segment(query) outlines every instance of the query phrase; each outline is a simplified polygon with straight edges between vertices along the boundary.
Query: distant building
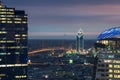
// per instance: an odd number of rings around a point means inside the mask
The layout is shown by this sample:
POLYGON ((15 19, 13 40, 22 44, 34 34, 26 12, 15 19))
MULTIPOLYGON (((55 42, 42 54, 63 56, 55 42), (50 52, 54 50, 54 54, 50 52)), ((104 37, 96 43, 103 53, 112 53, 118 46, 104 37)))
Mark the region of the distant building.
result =
POLYGON ((77 52, 81 52, 79 51, 84 49, 84 40, 83 35, 84 37, 83 32, 81 28, 78 32, 77 36, 75 37, 77 38, 76 43, 77 52))
POLYGON ((96 46, 96 49, 98 53, 97 55, 98 59, 97 64, 96 75, 96 79, 94 80, 119 80, 120 78, 120 27, 114 27, 116 28, 112 28, 107 30, 103 32, 98 36, 98 40, 96 44, 100 44, 96 46))
POLYGON ((0 0, 0 80, 27 80, 27 59, 28 59, 27 55, 28 51, 27 50, 27 33, 28 29, 27 22, 27 14, 26 16, 25 11, 21 10, 15 10, 15 8, 12 8, 4 6, 2 2, 0 0))

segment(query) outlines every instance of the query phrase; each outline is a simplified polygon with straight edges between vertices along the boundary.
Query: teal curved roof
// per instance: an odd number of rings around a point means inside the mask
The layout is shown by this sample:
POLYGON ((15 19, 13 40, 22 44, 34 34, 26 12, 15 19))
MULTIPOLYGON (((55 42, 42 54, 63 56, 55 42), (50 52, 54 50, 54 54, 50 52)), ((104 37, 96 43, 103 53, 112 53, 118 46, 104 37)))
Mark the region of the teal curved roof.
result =
POLYGON ((105 31, 100 34, 97 39, 99 40, 108 38, 112 38, 118 36, 120 36, 120 27, 114 27, 116 28, 112 28, 105 31))

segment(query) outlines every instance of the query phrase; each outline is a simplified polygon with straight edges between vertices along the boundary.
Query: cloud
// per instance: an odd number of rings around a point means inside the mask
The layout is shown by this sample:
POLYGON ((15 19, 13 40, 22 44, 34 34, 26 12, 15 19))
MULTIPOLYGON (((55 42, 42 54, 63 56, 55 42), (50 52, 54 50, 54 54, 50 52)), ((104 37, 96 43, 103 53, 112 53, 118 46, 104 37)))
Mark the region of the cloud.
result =
POLYGON ((109 4, 120 4, 120 0, 4 0, 3 2, 7 3, 6 4, 18 6, 42 6, 40 5, 44 6, 42 5, 49 6, 66 6, 71 5, 69 6, 76 5, 94 5, 109 4))
POLYGON ((99 33, 105 29, 108 28, 115 27, 120 25, 119 20, 120 22, 120 0, 4 0, 4 2, 7 6, 14 7, 17 9, 20 9, 25 10, 28 15, 29 27, 30 36, 45 35, 62 35, 65 33, 71 35, 75 32, 81 27, 85 31, 86 35, 94 35, 99 33))
MULTIPOLYGON (((105 18, 117 16, 118 18, 120 15, 120 5, 97 5, 95 6, 81 6, 65 7, 54 7, 56 8, 52 7, 46 8, 47 7, 42 8, 36 7, 32 7, 28 8, 30 17, 33 17, 31 18, 35 20, 39 21, 38 20, 42 21, 43 19, 43 21, 47 20, 49 23, 49 21, 51 22, 52 20, 55 21, 53 20, 58 21, 56 20, 65 22, 65 20, 68 21, 74 22, 75 19, 75 23, 77 19, 78 20, 83 21, 91 19, 91 20, 94 19, 94 20, 97 19, 103 19, 105 18)), ((115 19, 114 17, 113 19, 115 19)))

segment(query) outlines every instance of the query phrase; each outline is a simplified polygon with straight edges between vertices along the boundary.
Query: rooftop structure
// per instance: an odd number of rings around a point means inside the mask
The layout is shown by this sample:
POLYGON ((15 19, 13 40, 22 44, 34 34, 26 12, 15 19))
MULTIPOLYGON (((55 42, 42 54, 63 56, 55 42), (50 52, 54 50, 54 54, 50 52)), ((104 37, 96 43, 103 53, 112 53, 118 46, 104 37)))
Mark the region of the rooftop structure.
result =
POLYGON ((99 40, 108 38, 112 38, 120 36, 120 27, 117 27, 113 28, 106 30, 99 35, 97 39, 99 40))

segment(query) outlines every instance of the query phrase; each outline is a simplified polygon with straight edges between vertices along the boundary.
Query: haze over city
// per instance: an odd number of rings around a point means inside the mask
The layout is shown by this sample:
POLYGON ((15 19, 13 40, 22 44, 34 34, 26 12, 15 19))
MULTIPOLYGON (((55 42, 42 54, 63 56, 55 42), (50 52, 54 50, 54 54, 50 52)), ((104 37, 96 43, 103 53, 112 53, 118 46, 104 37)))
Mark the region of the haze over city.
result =
POLYGON ((120 25, 120 0, 1 0, 5 3, 4 4, 10 7, 16 7, 16 8, 21 10, 25 10, 28 14, 29 20, 28 18, 29 26, 29 38, 31 39, 50 38, 63 38, 63 36, 66 36, 68 38, 75 38, 72 36, 75 36, 80 28, 82 28, 84 32, 86 38, 96 38, 96 35, 109 28, 116 27, 120 25), (59 37, 56 37, 57 36, 59 37))

